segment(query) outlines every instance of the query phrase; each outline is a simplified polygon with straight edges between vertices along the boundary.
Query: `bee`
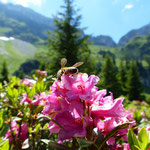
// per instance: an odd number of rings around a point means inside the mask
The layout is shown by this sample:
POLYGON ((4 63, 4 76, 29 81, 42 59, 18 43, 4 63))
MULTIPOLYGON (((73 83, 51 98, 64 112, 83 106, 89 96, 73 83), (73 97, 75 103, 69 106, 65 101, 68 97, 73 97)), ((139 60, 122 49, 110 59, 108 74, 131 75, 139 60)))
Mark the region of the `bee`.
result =
POLYGON ((60 81, 62 74, 66 74, 71 75, 77 73, 78 73, 78 71, 77 67, 81 66, 83 63, 84 62, 78 62, 73 65, 74 66, 69 67, 65 67, 66 63, 67 63, 67 59, 66 58, 62 58, 61 61, 61 68, 57 73, 57 79, 59 79, 60 81))

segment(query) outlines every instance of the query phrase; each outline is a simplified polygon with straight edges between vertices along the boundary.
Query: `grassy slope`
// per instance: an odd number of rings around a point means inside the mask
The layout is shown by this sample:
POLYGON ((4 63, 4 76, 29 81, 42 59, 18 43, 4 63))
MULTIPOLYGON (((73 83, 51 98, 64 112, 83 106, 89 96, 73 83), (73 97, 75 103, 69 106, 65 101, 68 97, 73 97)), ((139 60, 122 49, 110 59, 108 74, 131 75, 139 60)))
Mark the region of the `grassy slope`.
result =
POLYGON ((18 40, 10 41, 4 41, 0 40, 0 59, 1 57, 0 62, 0 69, 1 71, 2 64, 4 60, 5 60, 8 66, 9 72, 11 74, 16 70, 19 68, 20 64, 21 64, 27 60, 28 59, 29 59, 33 58, 37 49, 37 48, 30 44, 29 43, 18 40))
POLYGON ((114 55, 116 59, 115 58, 116 64, 118 67, 121 58, 121 54, 119 49, 118 49, 107 47, 95 45, 91 45, 90 47, 92 54, 97 60, 98 61, 102 62, 103 64, 104 60, 104 59, 101 54, 98 53, 103 51, 104 52, 108 52, 109 54, 109 52, 113 54, 114 55))

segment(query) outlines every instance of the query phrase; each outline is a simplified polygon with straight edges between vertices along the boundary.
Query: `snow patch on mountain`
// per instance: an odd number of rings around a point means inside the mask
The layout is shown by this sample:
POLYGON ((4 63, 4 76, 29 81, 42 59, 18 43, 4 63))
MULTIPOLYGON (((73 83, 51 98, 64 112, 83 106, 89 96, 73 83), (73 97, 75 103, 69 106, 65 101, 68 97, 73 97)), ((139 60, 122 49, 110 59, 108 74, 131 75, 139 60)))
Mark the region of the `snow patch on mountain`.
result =
POLYGON ((0 36, 0 40, 7 41, 11 41, 16 39, 14 37, 10 37, 0 36))

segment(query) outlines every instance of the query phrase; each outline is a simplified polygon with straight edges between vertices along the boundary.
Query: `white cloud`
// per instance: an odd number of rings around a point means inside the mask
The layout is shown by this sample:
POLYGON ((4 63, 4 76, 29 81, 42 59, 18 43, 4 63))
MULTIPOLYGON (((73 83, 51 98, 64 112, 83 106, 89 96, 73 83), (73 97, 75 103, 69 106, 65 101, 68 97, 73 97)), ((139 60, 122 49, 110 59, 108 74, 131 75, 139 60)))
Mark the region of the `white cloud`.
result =
POLYGON ((8 3, 8 0, 0 0, 0 2, 4 3, 8 3))
POLYGON ((127 4, 127 6, 126 4, 124 8, 126 9, 130 9, 134 7, 134 5, 132 4, 127 4))
POLYGON ((21 5, 25 7, 28 7, 30 4, 40 6, 42 5, 43 0, 14 0, 15 3, 21 5))
POLYGON ((127 10, 131 9, 135 6, 132 4, 126 4, 122 10, 123 13, 126 9, 127 10))

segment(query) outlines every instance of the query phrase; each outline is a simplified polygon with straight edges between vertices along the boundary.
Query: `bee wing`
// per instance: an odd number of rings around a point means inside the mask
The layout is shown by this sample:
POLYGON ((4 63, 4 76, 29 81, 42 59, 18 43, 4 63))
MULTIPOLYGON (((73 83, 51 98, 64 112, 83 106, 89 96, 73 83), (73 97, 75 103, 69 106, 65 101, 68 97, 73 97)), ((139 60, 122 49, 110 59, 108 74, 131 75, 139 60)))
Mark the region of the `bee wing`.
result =
POLYGON ((72 67, 77 67, 81 66, 84 62, 79 62, 75 63, 72 67))
POLYGON ((67 62, 67 59, 66 58, 62 58, 61 61, 61 69, 63 66, 64 68, 67 62))

